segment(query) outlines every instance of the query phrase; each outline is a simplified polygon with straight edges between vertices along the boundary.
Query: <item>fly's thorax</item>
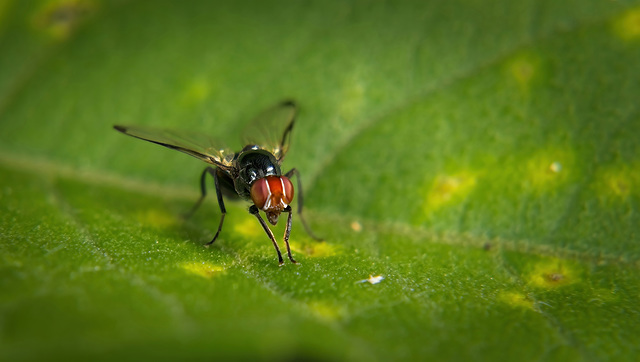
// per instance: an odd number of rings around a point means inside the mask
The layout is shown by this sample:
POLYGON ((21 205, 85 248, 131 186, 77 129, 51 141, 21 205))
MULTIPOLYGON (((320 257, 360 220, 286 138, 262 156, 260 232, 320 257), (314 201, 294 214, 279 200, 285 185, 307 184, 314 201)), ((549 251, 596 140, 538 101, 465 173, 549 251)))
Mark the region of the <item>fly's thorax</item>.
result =
POLYGON ((294 189, 290 180, 285 176, 268 176, 258 180, 251 186, 250 194, 252 200, 257 207, 265 212, 270 223, 276 225, 281 212, 287 208, 293 199, 294 195, 294 189))
POLYGON ((237 176, 234 181, 236 190, 239 195, 245 198, 250 198, 251 187, 255 182, 268 176, 277 176, 281 175, 281 169, 274 155, 267 151, 262 149, 247 146, 238 154, 234 165, 237 171, 237 176))

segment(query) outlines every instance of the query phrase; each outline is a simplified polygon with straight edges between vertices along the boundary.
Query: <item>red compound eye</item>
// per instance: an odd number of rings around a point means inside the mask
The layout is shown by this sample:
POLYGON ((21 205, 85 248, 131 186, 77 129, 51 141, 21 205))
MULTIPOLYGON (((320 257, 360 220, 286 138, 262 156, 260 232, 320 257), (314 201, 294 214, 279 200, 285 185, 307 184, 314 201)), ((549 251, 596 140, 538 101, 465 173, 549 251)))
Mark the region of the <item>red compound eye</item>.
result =
POLYGON ((263 209, 267 201, 271 194, 266 178, 263 178, 256 181, 251 187, 250 195, 253 202, 259 209, 263 209))
POLYGON ((251 199, 258 208, 267 211, 281 211, 293 201, 294 191, 291 181, 286 176, 269 176, 258 180, 251 186, 251 199))
POLYGON ((282 182, 283 187, 284 185, 283 201, 288 205, 293 201, 294 195, 294 190, 293 186, 291 182, 287 177, 281 175, 280 179, 282 182))

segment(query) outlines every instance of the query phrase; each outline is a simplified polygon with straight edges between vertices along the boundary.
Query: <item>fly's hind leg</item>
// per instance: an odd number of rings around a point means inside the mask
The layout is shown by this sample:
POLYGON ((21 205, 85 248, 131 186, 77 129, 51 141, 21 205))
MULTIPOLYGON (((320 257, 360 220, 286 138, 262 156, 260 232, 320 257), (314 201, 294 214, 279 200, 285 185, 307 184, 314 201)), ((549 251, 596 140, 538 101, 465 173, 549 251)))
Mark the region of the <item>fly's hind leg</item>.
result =
POLYGON ((211 167, 207 167, 203 172, 200 179, 201 192, 201 196, 194 206, 192 208, 187 215, 187 217, 191 217, 191 216, 200 206, 207 194, 206 185, 206 175, 209 174, 214 178, 214 182, 219 206, 221 211, 221 219, 216 233, 212 240, 205 245, 211 245, 217 238, 220 234, 226 213, 226 209, 225 207, 219 180, 217 169, 211 167))
POLYGON ((323 239, 315 235, 307 223, 302 213, 303 209, 303 191, 301 182, 301 178, 298 170, 293 168, 284 175, 288 178, 291 178, 294 174, 297 180, 298 196, 298 214, 307 233, 314 239, 318 241, 323 241, 323 239))

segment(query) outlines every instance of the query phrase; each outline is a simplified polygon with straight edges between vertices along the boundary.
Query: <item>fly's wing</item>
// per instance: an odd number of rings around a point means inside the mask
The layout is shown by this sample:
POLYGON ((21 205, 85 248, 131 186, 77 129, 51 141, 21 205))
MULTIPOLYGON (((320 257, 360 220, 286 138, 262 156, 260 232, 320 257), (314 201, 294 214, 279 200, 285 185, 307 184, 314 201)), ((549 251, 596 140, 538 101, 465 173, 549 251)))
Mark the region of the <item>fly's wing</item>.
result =
POLYGON ((225 147, 219 142, 199 134, 172 130, 164 129, 157 129, 138 126, 129 126, 115 125, 114 128, 119 131, 130 136, 161 145, 165 147, 185 153, 203 161, 217 166, 224 170, 230 170, 235 153, 231 150, 225 147))
POLYGON ((291 133, 297 113, 297 106, 293 101, 287 100, 263 112, 247 125, 244 131, 242 140, 247 145, 256 145, 271 152, 276 158, 279 164, 281 163, 288 150, 290 141, 291 133))

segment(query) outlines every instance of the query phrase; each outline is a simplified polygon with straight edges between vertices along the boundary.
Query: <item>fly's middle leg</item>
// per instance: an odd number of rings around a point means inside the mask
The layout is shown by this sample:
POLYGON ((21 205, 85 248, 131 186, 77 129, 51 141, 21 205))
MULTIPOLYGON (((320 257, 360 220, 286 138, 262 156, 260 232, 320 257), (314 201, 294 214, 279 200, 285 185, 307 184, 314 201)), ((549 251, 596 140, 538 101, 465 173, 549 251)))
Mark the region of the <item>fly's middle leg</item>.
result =
POLYGON ((218 237, 221 231, 224 220, 226 213, 226 209, 225 207, 219 180, 217 169, 211 167, 207 167, 203 172, 200 179, 201 195, 197 202, 192 208, 187 215, 187 217, 191 217, 195 211, 199 208, 207 194, 206 183, 206 175, 209 174, 214 178, 214 182, 216 191, 217 198, 221 213, 221 219, 216 233, 212 240, 205 245, 211 245, 218 237))
POLYGON ((205 245, 211 245, 218 237, 221 231, 226 213, 226 209, 225 207, 221 189, 220 186, 219 178, 218 174, 214 168, 208 167, 209 173, 213 174, 217 198, 221 213, 221 219, 217 231, 212 240, 205 245))

